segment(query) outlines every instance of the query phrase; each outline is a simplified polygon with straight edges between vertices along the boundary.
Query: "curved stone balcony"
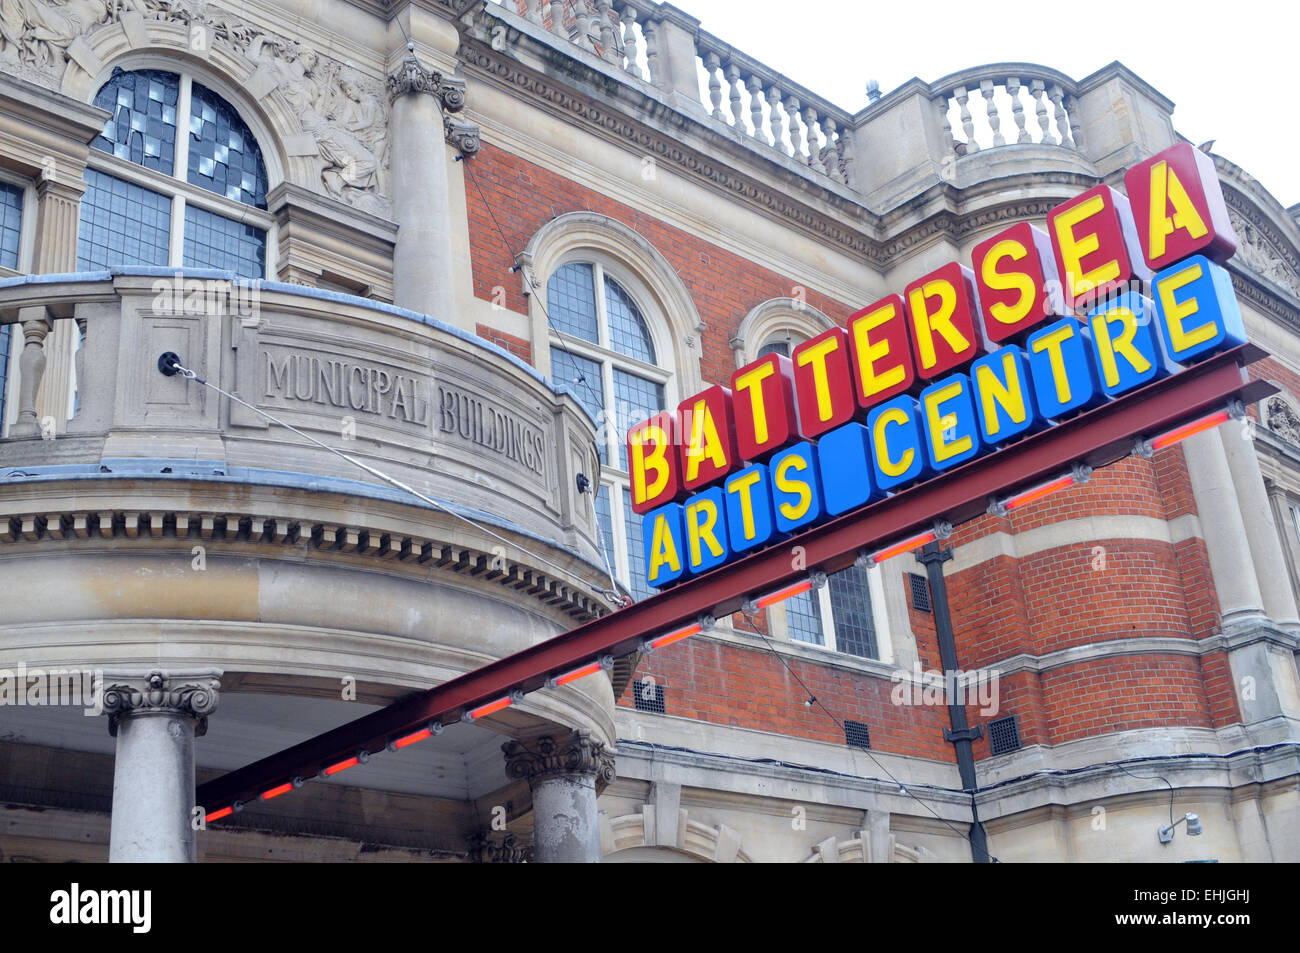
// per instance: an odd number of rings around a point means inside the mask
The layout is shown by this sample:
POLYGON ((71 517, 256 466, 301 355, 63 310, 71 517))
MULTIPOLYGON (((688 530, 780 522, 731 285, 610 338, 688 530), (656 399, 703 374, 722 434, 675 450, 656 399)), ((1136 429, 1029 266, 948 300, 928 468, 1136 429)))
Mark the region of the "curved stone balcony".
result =
MULTIPOLYGON (((257 751, 360 716, 372 705, 430 686, 559 633, 608 610, 591 499, 576 490, 580 471, 599 486, 592 422, 573 398, 500 348, 424 316, 350 296, 272 282, 238 282, 228 273, 124 268, 110 272, 16 277, 0 281, 0 323, 21 322, 20 418, 0 445, 0 575, 7 595, 0 605, 0 668, 213 667, 222 670, 222 732, 209 767, 238 767, 257 751), (35 395, 45 360, 42 343, 58 321, 73 321, 84 342, 76 357, 76 412, 62 427, 36 413, 35 395), (172 350, 200 376, 309 435, 390 474, 442 504, 429 506, 196 382, 158 372, 158 357, 172 350), (268 720, 302 730, 240 732, 268 720), (339 701, 350 679, 358 704, 339 701)), ((543 693, 474 726, 458 726, 457 772, 485 751, 478 791, 504 786, 499 742, 554 725, 589 729, 613 743, 611 684, 604 676, 543 693)), ((72 728, 107 745, 103 723, 73 718, 72 728)), ((416 781, 396 777, 388 790, 417 789, 416 781)))

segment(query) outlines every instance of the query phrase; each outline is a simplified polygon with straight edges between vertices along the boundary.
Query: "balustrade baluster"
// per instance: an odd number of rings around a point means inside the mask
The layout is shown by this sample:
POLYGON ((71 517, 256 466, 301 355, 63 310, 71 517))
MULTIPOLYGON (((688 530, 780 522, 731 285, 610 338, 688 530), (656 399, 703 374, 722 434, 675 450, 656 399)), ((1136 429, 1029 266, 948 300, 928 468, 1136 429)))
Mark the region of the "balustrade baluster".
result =
POLYGON ((664 78, 662 74, 662 67, 659 61, 659 44, 658 33, 654 21, 647 21, 643 26, 643 33, 646 44, 647 65, 650 75, 650 81, 654 86, 662 88, 664 84, 664 78))
POLYGON ((1067 98, 1066 105, 1068 112, 1068 121, 1073 145, 1076 150, 1082 151, 1082 145, 1079 133, 1080 128, 1078 118, 1078 104, 1076 99, 1072 96, 1067 98))
POLYGON ((526 0, 526 17, 530 22, 542 24, 541 0, 526 0))
POLYGON ((823 166, 826 174, 833 179, 838 180, 840 176, 839 161, 839 153, 836 141, 837 124, 833 116, 827 116, 823 122, 823 131, 826 136, 826 143, 821 155, 823 166))
POLYGON ((853 173, 852 168, 854 160, 849 136, 841 134, 836 143, 836 148, 839 158, 838 166, 839 174, 836 179, 846 185, 852 185, 853 173))
POLYGON ((580 48, 588 50, 593 49, 589 35, 591 18, 587 0, 574 0, 574 11, 576 35, 573 40, 580 48))
POLYGON ((1020 98, 1020 81, 1018 77, 1009 77, 1006 81, 1006 89, 1011 98, 1013 117, 1018 130, 1017 143, 1028 143, 1033 141, 1027 130, 1023 104, 1020 98))
POLYGON ((965 86, 957 88, 954 92, 955 97, 959 105, 960 117, 966 139, 966 151, 968 155, 979 151, 979 146, 975 139, 973 121, 968 105, 968 90, 965 86))
POLYGON ((999 111, 994 99, 995 83, 991 80, 981 80, 980 85, 981 95, 984 101, 987 118, 993 134, 993 147, 1005 145, 1005 139, 1000 132, 1000 118, 999 111))
POLYGON ((1054 107, 1054 116, 1061 145, 1070 147, 1074 146, 1066 112, 1063 101, 1064 97, 1063 91, 1059 84, 1053 84, 1049 90, 1049 96, 1054 107))
POLYGON ((617 17, 613 10, 611 0, 598 0, 597 4, 599 29, 601 38, 602 52, 602 58, 613 63, 618 63, 621 58, 618 48, 616 27, 617 17))
POLYGON ((763 96, 762 81, 755 75, 751 75, 746 84, 750 93, 750 107, 753 126, 752 134, 755 138, 766 139, 764 131, 763 102, 763 96))
POLYGON ((709 52, 704 59, 704 65, 709 77, 709 93, 713 118, 720 121, 725 120, 721 107, 722 100, 721 81, 718 74, 720 69, 720 58, 716 52, 709 52))
POLYGON ((957 148, 954 133, 949 115, 949 102, 947 94, 934 99, 934 107, 937 115, 940 135, 946 148, 945 157, 952 157, 957 155, 957 148))
POLYGON ((741 131, 745 131, 744 121, 742 117, 743 85, 739 67, 733 63, 729 63, 726 69, 725 74, 730 90, 730 97, 732 120, 732 125, 741 131))
POLYGON ((802 126, 800 113, 802 106, 798 98, 792 95, 784 100, 783 105, 789 124, 789 133, 792 150, 792 157, 797 162, 803 161, 803 154, 806 129, 802 126))
POLYGON ((1041 143, 1054 145, 1058 142, 1051 132, 1044 81, 1034 79, 1031 83, 1031 97, 1035 100, 1037 120, 1041 131, 1041 143))
POLYGON ((626 59, 625 67, 628 72, 640 77, 641 73, 638 61, 639 51, 636 31, 637 11, 630 5, 623 8, 621 18, 623 26, 623 46, 626 59))
POLYGON ((806 164, 811 168, 816 169, 819 164, 819 159, 821 146, 818 134, 819 118, 817 110, 813 106, 808 106, 803 109, 802 119, 807 137, 807 149, 806 164))
POLYGON ((784 152, 785 124, 784 117, 780 110, 781 92, 778 87, 774 85, 768 89, 767 96, 769 107, 770 122, 773 139, 772 146, 779 151, 784 152))

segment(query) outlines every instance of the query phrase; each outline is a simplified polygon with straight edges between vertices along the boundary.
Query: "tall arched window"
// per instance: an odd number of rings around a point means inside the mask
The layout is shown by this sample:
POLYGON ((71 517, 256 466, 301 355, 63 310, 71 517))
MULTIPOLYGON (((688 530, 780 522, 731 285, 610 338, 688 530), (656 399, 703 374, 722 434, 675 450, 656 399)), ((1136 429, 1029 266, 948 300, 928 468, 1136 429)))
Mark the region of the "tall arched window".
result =
POLYGON ((117 68, 93 102, 113 114, 96 140, 85 175, 87 190, 82 200, 78 248, 78 269, 93 270, 118 265, 189 266, 227 270, 248 278, 266 277, 270 215, 266 212, 267 172, 260 148, 251 130, 229 103, 188 74, 149 69, 126 71, 117 68))
POLYGON ((546 310, 550 327, 550 359, 553 379, 567 386, 596 420, 598 449, 602 465, 602 481, 595 502, 605 547, 617 576, 638 599, 652 593, 646 584, 641 519, 631 508, 624 435, 630 425, 672 405, 671 354, 661 354, 647 320, 632 293, 601 261, 571 261, 555 269, 548 280, 546 310))

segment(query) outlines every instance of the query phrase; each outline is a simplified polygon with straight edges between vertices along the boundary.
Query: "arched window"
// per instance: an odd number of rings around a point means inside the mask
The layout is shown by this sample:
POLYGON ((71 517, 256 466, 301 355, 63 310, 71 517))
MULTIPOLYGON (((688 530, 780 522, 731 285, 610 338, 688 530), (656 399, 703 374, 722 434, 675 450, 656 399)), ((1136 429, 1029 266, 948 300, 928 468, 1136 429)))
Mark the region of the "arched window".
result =
POLYGON ((266 277, 270 217, 266 211, 267 173, 261 150, 250 128, 222 97, 187 74, 151 69, 127 71, 115 69, 112 77, 100 90, 93 103, 113 114, 95 141, 85 175, 87 190, 82 200, 78 247, 78 268, 87 271, 118 265, 186 266, 227 270, 248 278, 266 277))
POLYGON ((597 422, 597 441, 602 467, 602 482, 596 497, 596 508, 606 551, 618 577, 638 599, 652 593, 646 584, 641 519, 631 508, 624 435, 629 426, 673 405, 671 355, 662 353, 646 317, 629 287, 632 276, 616 277, 602 260, 572 260, 554 269, 547 282, 546 297, 552 378, 567 386, 597 422))

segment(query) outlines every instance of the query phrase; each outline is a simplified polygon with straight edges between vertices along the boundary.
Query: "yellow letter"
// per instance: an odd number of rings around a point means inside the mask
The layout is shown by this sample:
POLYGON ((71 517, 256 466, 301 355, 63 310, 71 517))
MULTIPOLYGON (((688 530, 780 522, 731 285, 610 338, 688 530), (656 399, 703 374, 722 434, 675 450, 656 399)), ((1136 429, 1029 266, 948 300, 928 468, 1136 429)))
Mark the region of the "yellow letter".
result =
POLYGON ((691 482, 697 478, 702 461, 705 457, 716 467, 720 468, 726 465, 725 453, 717 428, 707 401, 702 399, 695 402, 688 410, 690 417, 690 436, 686 448, 685 458, 686 480, 691 482))
POLYGON ((761 383, 775 372, 775 362, 766 362, 735 378, 736 391, 749 391, 755 442, 761 446, 768 440, 768 431, 761 383))
POLYGON ((782 502, 778 507, 788 521, 796 521, 807 513, 812 501, 811 488, 804 480, 790 478, 787 473, 792 469, 801 471, 807 468, 807 463, 799 454, 790 454, 782 459, 773 472, 773 480, 775 487, 783 493, 793 493, 799 495, 799 503, 782 502))
POLYGON ((655 424, 650 424, 631 434, 632 476, 631 480, 634 500, 638 505, 654 498, 667 486, 670 472, 667 456, 670 445, 663 428, 655 424), (655 475, 651 484, 646 485, 647 471, 653 471, 655 475), (647 453, 647 443, 653 445, 647 453))
POLYGON ((1163 278, 1158 283, 1165 323, 1169 332, 1171 348, 1176 353, 1180 353, 1205 341, 1213 338, 1218 327, 1212 320, 1190 331, 1184 325, 1184 320, 1199 311, 1198 298, 1192 297, 1181 303, 1175 302, 1174 293, 1186 285, 1198 280, 1203 273, 1200 264, 1192 264, 1181 271, 1163 278))
POLYGON ((714 559, 721 556, 724 551, 715 534, 715 527, 718 516, 717 506, 712 499, 706 497, 687 504, 686 510, 686 520, 691 566, 697 566, 703 563, 700 544, 703 539, 714 559), (702 513, 705 517, 702 524, 699 517, 702 513))
POLYGON ((1208 229, 1174 171, 1163 160, 1151 166, 1150 193, 1150 258, 1155 259, 1165 254, 1167 236, 1178 229, 1185 228, 1194 240, 1208 234, 1208 229), (1168 204, 1173 204, 1174 214, 1170 218, 1166 213, 1168 204))
POLYGON ((833 415, 826 368, 826 357, 839 347, 839 339, 833 335, 801 352, 798 358, 798 364, 802 367, 811 365, 815 387, 819 418, 823 422, 831 419, 833 415))
POLYGON ((954 352, 960 354, 972 345, 951 322, 956 305, 956 291, 951 282, 943 279, 935 279, 913 289, 910 295, 910 310, 916 333, 915 339, 920 353, 922 368, 928 369, 935 366, 937 361, 933 340, 935 330, 943 337, 954 352), (941 300, 938 310, 933 316, 927 312, 926 299, 937 295, 941 300))
POLYGON ((927 428, 934 453, 934 461, 940 462, 970 449, 972 445, 971 436, 968 434, 951 443, 946 442, 944 435, 945 428, 938 412, 938 406, 961 393, 963 384, 960 380, 956 380, 938 390, 926 393, 923 397, 928 424, 927 428))
POLYGON ((1031 349, 1036 353, 1048 352, 1051 370, 1054 378, 1057 399, 1060 404, 1068 404, 1072 394, 1062 352, 1062 344, 1073 337, 1075 333, 1074 328, 1071 324, 1064 324, 1058 329, 1031 342, 1031 349))
POLYGON ((655 520, 652 538, 651 559, 647 578, 652 582, 658 578, 661 566, 666 564, 671 571, 677 573, 681 567, 676 544, 665 513, 657 513, 655 520))
POLYGON ((1116 307, 1107 312, 1094 315, 1092 319, 1093 332, 1103 376, 1108 387, 1115 387, 1119 382, 1119 374, 1115 357, 1117 353, 1122 354, 1138 374, 1144 373, 1153 366, 1132 344, 1137 329, 1136 316, 1129 308, 1116 307), (1119 336, 1114 338, 1110 335, 1109 318, 1118 316, 1124 325, 1119 336))
POLYGON ((1095 230, 1076 239, 1073 229, 1077 225, 1103 210, 1106 204, 1100 195, 1096 195, 1061 214, 1055 220, 1057 245, 1060 250, 1067 283, 1071 289, 1072 296, 1087 292, 1100 284, 1116 279, 1120 273, 1119 263, 1114 259, 1088 273, 1081 273, 1081 258, 1100 249, 1100 241, 1095 230))
POLYGON ((753 503, 751 493, 753 486, 759 481, 761 473, 757 470, 737 476, 731 480, 727 488, 728 493, 739 493, 742 516, 743 537, 747 540, 755 539, 756 531, 753 515, 753 503))
POLYGON ((872 431, 871 442, 880 471, 891 478, 902 475, 912 464, 915 452, 911 446, 906 449, 897 462, 889 459, 887 443, 883 432, 887 424, 907 424, 910 419, 907 413, 896 406, 882 412, 876 419, 872 431))
POLYGON ((1012 353, 1005 353, 1002 360, 1006 381, 1005 385, 988 364, 974 365, 975 387, 980 396, 981 408, 986 432, 994 437, 1001 428, 996 406, 1006 411, 1013 422, 1019 424, 1027 419, 1027 408, 1018 367, 1012 353))
POLYGON ((875 364, 890 355, 890 343, 888 337, 871 343, 868 337, 871 331, 895 318, 897 309, 892 302, 885 306, 856 319, 851 326, 856 346, 858 375, 864 397, 869 398, 873 395, 901 383, 906 378, 906 367, 901 363, 897 363, 878 376, 875 372, 875 364))
POLYGON ((1019 290, 1020 298, 1013 307, 1000 302, 990 303, 989 312, 1000 323, 1013 325, 1028 316, 1034 301, 1035 285, 1031 276, 1022 272, 1000 273, 995 269, 998 261, 1005 257, 1015 261, 1025 258, 1028 253, 1023 244, 1012 240, 1004 240, 995 244, 984 259, 981 270, 984 283, 990 288, 996 290, 1019 290))

